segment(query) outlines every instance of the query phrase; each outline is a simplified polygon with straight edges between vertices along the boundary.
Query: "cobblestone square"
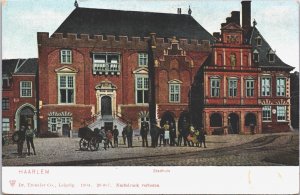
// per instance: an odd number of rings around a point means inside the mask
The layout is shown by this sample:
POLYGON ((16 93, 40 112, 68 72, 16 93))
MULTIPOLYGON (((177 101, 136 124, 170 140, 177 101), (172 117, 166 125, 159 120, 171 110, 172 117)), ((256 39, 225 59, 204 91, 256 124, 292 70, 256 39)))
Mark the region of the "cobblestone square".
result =
MULTIPOLYGON (((208 136, 207 137, 207 148, 178 146, 180 147, 164 146, 155 148, 147 147, 142 147, 141 137, 134 137, 133 142, 133 148, 127 148, 120 136, 119 140, 120 144, 118 148, 109 148, 105 151, 102 147, 97 151, 81 151, 79 148, 79 142, 80 138, 34 138, 37 155, 26 156, 19 158, 17 156, 17 144, 11 144, 3 147, 3 166, 263 166, 267 165, 272 166, 290 165, 299 166, 299 136, 298 132, 292 132, 288 133, 265 134, 247 135, 208 136)), ((24 143, 24 154, 26 151, 26 143, 24 143)))

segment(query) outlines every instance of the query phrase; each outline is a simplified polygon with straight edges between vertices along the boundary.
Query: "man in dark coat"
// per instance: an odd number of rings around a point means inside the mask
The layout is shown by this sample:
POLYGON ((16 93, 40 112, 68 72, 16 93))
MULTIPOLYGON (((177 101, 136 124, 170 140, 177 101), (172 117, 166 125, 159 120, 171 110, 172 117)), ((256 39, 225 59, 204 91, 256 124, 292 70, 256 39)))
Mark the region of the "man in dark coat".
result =
POLYGON ((206 132, 203 127, 202 129, 201 127, 200 133, 199 131, 199 135, 200 147, 202 147, 202 142, 204 146, 204 148, 206 148, 205 138, 206 139, 205 137, 207 133, 206 132))
POLYGON ((187 146, 187 142, 189 146, 191 146, 189 140, 188 142, 187 138, 189 134, 189 125, 187 121, 185 120, 187 119, 184 119, 182 129, 182 133, 181 131, 182 135, 182 136, 184 140, 184 146, 187 146))
POLYGON ((118 130, 116 125, 115 124, 113 131, 114 143, 114 147, 118 147, 118 142, 119 130, 118 130))
POLYGON ((157 127, 157 124, 152 124, 151 127, 150 131, 151 141, 151 147, 155 147, 154 148, 158 146, 159 129, 159 127, 157 127))
POLYGON ((123 143, 125 146, 126 142, 126 130, 124 126, 122 133, 123 143))
POLYGON ((127 138, 128 148, 131 147, 132 147, 132 142, 133 134, 133 130, 131 126, 131 123, 129 122, 127 122, 127 124, 125 128, 126 136, 127 138))
POLYGON ((176 131, 175 126, 173 122, 171 122, 170 125, 170 146, 172 146, 176 145, 176 140, 175 142, 176 135, 176 131))
POLYGON ((148 146, 148 142, 147 137, 149 130, 149 124, 145 121, 144 120, 141 124, 140 134, 142 138, 142 147, 145 147, 145 144, 147 148, 148 146))
POLYGON ((22 156, 23 152, 23 147, 25 140, 25 133, 26 131, 25 126, 21 126, 21 127, 18 134, 19 138, 19 139, 17 143, 17 148, 18 156, 22 156))

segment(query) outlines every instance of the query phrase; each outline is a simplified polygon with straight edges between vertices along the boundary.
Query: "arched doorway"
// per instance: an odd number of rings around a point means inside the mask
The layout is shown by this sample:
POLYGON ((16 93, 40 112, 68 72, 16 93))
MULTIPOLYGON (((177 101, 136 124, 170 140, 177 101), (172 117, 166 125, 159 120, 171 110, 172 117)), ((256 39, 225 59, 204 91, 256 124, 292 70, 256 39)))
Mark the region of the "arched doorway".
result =
POLYGON ((32 108, 28 107, 25 107, 21 109, 20 114, 20 126, 25 126, 26 128, 29 124, 32 127, 34 127, 34 112, 32 108))
POLYGON ((112 101, 110 96, 103 96, 101 99, 101 114, 102 116, 107 115, 112 115, 112 101))
POLYGON ((19 130, 21 126, 24 126, 31 125, 33 129, 36 129, 37 127, 37 120, 36 111, 35 107, 30 104, 26 103, 27 104, 24 104, 18 108, 15 114, 15 121, 16 129, 19 130))
POLYGON ((239 115, 235 113, 231 113, 230 115, 229 113, 228 120, 228 133, 231 134, 238 134, 240 132, 239 123, 239 115))
POLYGON ((222 119, 222 115, 219 113, 213 113, 212 115, 211 113, 210 120, 210 127, 222 127, 223 125, 222 119))
POLYGON ((176 130, 176 126, 174 118, 174 114, 170 112, 169 113, 168 111, 164 113, 161 118, 160 125, 162 128, 163 126, 166 122, 167 120, 169 123, 169 124, 173 123, 175 127, 176 130))
POLYGON ((178 128, 182 129, 184 124, 184 123, 188 123, 189 125, 190 121, 190 116, 188 112, 186 111, 185 111, 181 113, 178 121, 178 128))
POLYGON ((253 113, 247 113, 245 117, 245 126, 250 126, 251 123, 253 125, 256 126, 256 115, 253 113))

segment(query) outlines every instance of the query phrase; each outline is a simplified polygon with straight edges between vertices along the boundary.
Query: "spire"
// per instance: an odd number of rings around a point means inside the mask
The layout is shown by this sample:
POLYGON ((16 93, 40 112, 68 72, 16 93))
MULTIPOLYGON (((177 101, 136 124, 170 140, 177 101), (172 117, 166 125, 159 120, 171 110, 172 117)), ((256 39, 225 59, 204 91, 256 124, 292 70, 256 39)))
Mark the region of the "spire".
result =
POLYGON ((189 4, 189 8, 188 13, 190 16, 192 13, 192 11, 189 4))
POLYGON ((77 9, 79 6, 77 0, 75 0, 74 5, 77 9))

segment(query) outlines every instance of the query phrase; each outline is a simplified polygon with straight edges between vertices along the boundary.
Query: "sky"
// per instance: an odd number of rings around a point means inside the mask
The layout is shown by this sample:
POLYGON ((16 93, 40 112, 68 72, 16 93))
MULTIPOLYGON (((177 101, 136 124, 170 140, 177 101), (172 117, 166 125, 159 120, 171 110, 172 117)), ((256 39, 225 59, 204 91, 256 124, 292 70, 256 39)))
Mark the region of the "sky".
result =
MULTIPOLYGON (((2 55, 3 59, 19 58, 34 58, 38 57, 37 44, 37 32, 47 32, 51 35, 74 9, 74 0, 2 0, 2 55)), ((296 68, 295 70, 299 71, 299 2, 295 0, 252 0, 251 7, 252 22, 254 18, 257 23, 257 28, 279 57, 286 63, 296 68)), ((77 0, 80 7, 126 10, 171 13, 177 13, 177 8, 181 8, 183 14, 187 14, 189 5, 192 10, 192 15, 209 33, 220 32, 220 24, 226 21, 226 17, 230 17, 231 11, 241 11, 241 0, 77 0)))

